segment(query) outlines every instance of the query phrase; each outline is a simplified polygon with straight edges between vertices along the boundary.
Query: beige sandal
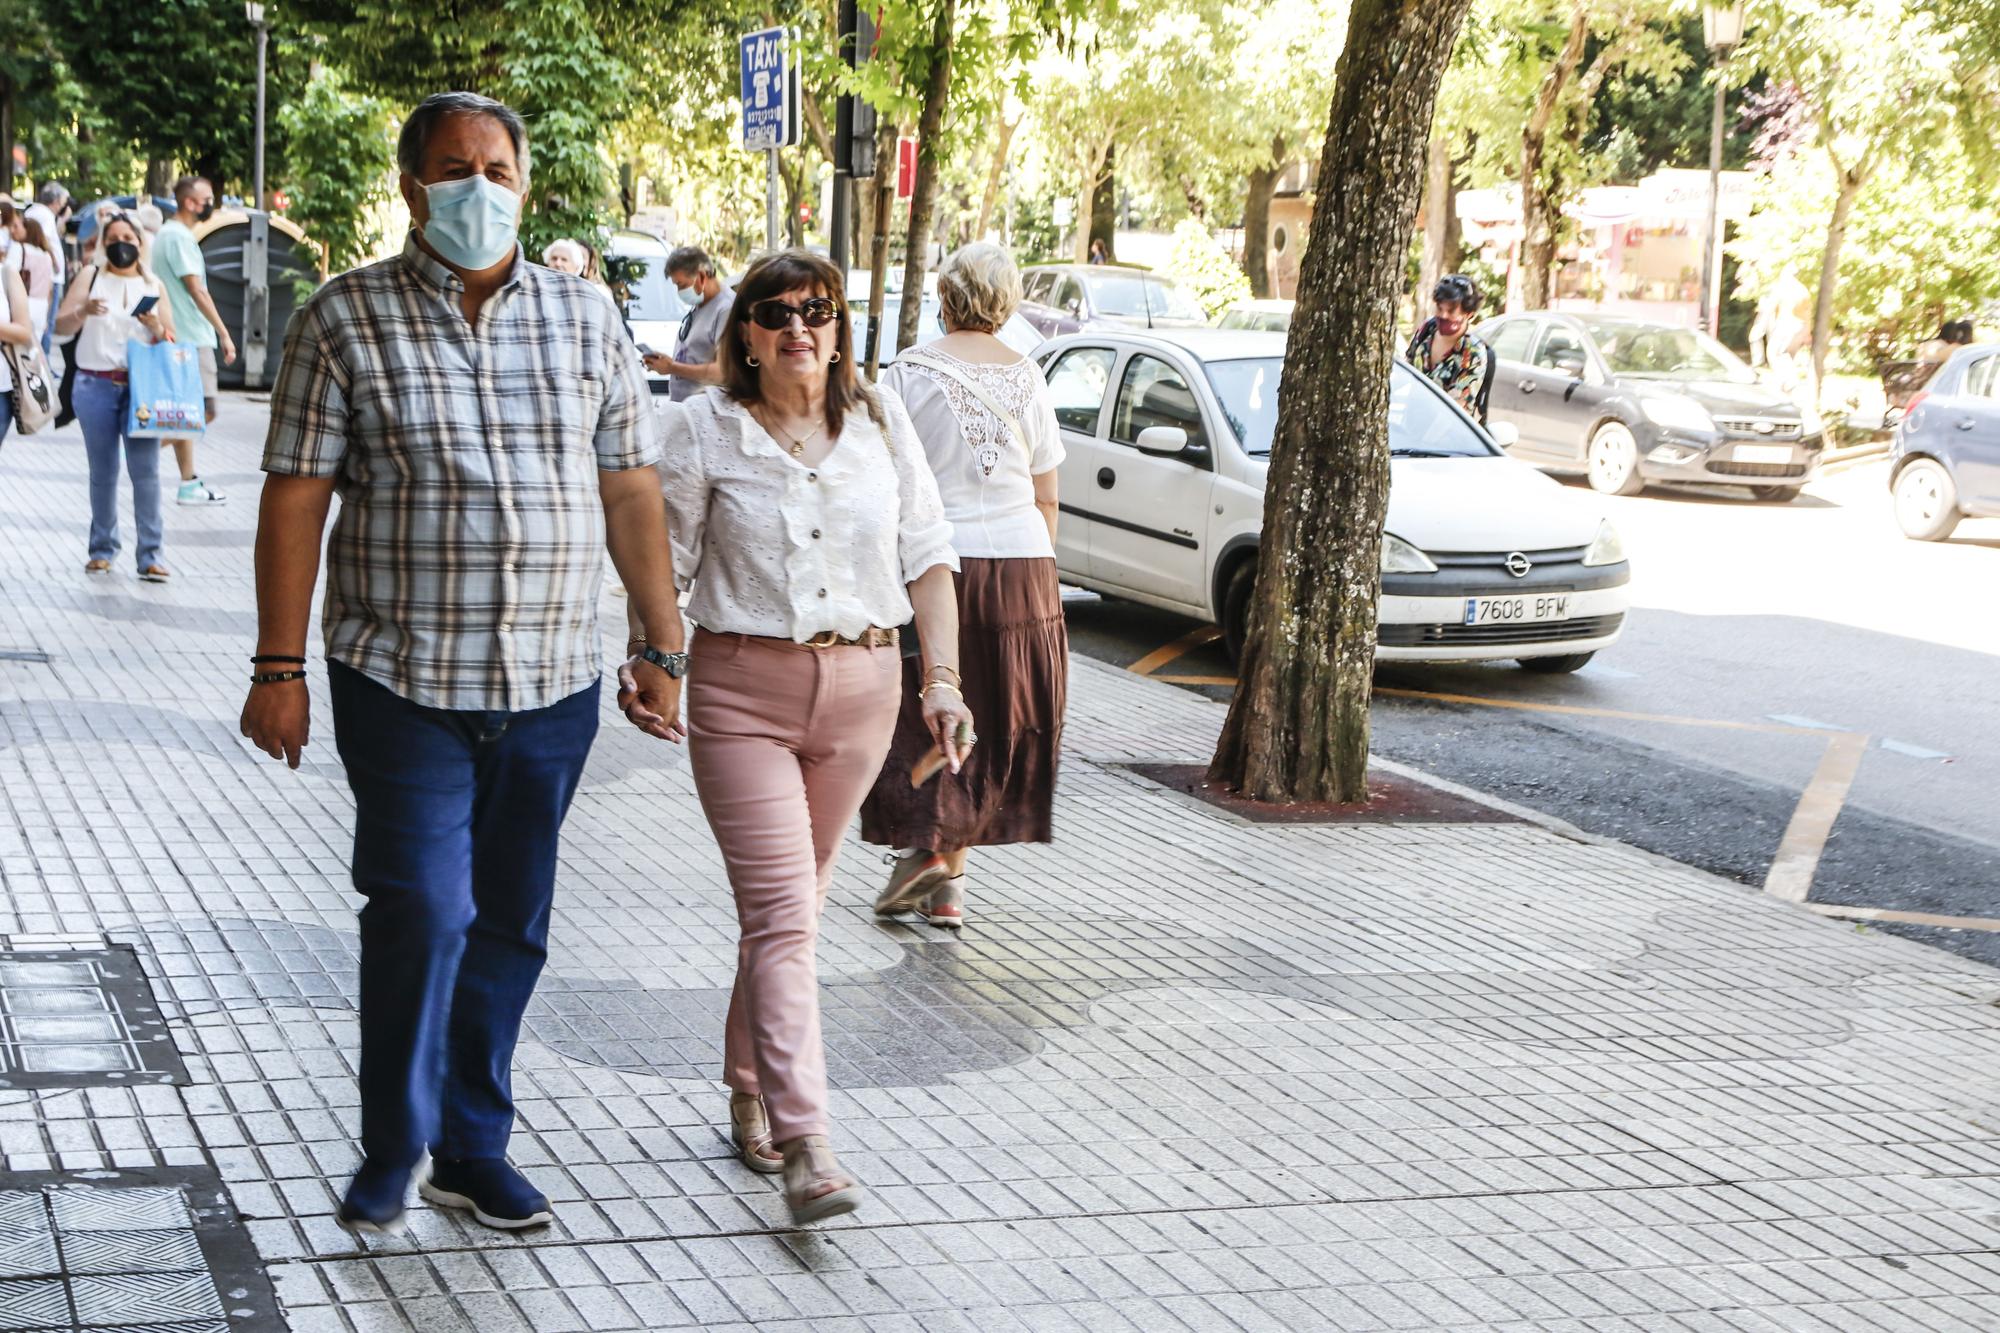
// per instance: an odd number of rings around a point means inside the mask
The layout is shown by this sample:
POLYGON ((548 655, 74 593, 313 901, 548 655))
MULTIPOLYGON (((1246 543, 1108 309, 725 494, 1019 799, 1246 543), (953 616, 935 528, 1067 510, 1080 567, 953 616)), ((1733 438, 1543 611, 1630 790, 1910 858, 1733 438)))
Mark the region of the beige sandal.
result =
POLYGON ((753 1171, 765 1174, 775 1174, 784 1171, 784 1161, 773 1145, 768 1119, 761 1097, 732 1092, 730 1100, 731 1138, 744 1165, 753 1171))
POLYGON ((930 896, 922 911, 927 923, 936 928, 959 930, 965 925, 964 904, 964 875, 947 877, 930 896))
POLYGON ((825 1135, 807 1135, 792 1141, 784 1150, 783 1170, 785 1198, 795 1226, 855 1212, 865 1192, 855 1179, 841 1168, 825 1135))
POLYGON ((891 854, 885 858, 892 866, 890 877, 875 902, 873 910, 877 916, 893 916, 922 909, 931 891, 948 876, 948 868, 943 858, 934 852, 920 850, 898 857, 891 854))

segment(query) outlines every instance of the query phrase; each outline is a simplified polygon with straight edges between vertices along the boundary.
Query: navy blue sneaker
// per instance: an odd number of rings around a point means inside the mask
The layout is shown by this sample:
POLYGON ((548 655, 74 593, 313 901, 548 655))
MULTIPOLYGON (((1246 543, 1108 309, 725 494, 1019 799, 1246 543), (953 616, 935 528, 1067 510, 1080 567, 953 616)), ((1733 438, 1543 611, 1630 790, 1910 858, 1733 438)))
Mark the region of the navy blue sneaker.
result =
POLYGON ((550 1201, 524 1179, 504 1158, 456 1160, 433 1159, 419 1190, 424 1198, 441 1206, 469 1210, 476 1221, 490 1228, 511 1231, 546 1225, 554 1221, 550 1201))
POLYGON ((394 1168, 365 1160, 353 1178, 337 1214, 339 1224, 354 1233, 395 1234, 402 1230, 405 1222, 407 1193, 412 1171, 410 1167, 394 1168))

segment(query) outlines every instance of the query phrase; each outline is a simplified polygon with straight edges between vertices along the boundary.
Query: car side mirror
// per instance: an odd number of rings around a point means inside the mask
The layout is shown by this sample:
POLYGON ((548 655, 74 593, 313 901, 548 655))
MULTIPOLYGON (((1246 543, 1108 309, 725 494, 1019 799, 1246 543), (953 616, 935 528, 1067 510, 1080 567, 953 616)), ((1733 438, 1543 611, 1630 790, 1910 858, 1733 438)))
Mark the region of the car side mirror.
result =
POLYGON ((1566 374, 1575 380, 1583 378, 1586 367, 1586 359, 1580 351, 1558 352, 1554 358, 1554 365, 1558 372, 1566 374))
POLYGON ((1140 430, 1134 445, 1140 452, 1149 456, 1165 458, 1184 458, 1189 452, 1189 437, 1185 428, 1170 426, 1154 426, 1140 430))
POLYGON ((1519 442, 1520 434, 1518 427, 1512 422, 1501 421, 1490 424, 1487 428, 1487 434, 1503 449, 1509 449, 1519 442))

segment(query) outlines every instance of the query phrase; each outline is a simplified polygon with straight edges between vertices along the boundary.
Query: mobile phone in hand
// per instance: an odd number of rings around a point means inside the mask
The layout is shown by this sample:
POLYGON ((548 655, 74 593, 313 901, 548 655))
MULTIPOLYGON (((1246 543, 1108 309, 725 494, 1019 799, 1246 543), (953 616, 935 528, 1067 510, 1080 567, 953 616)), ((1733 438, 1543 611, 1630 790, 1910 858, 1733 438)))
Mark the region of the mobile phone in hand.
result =
POLYGON ((130 313, 134 318, 146 315, 151 312, 158 302, 158 294, 147 294, 136 304, 130 313))
POLYGON ((646 343, 640 342, 635 344, 642 357, 651 357, 659 354, 646 343))

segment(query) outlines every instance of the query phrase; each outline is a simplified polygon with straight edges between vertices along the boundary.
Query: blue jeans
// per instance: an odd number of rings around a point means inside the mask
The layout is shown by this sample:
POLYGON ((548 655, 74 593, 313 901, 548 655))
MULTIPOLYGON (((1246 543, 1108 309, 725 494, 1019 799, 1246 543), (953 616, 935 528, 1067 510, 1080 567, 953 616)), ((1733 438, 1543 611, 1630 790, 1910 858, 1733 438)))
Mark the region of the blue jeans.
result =
POLYGON ((341 662, 328 662, 336 745, 357 805, 352 880, 367 901, 359 913, 362 1149, 369 1162, 393 1168, 414 1166, 427 1146, 436 1158, 503 1158, 512 1128, 511 1063, 523 1015, 544 964, 560 832, 598 726, 598 684, 545 708, 517 713, 440 710, 413 703, 341 662))
POLYGON ((58 279, 53 283, 48 311, 41 337, 41 344, 45 358, 52 357, 54 323, 67 285, 58 279))
POLYGON ((0 443, 4 443, 5 438, 11 427, 13 419, 12 390, 0 390, 0 443))
POLYGON ((89 559, 111 560, 120 549, 117 506, 119 458, 122 444, 125 468, 132 484, 134 517, 138 532, 137 566, 141 571, 162 560, 163 536, 159 476, 160 443, 153 438, 125 439, 128 385, 79 371, 74 384, 72 403, 84 436, 88 461, 91 510, 89 559))

